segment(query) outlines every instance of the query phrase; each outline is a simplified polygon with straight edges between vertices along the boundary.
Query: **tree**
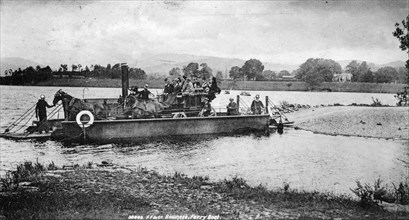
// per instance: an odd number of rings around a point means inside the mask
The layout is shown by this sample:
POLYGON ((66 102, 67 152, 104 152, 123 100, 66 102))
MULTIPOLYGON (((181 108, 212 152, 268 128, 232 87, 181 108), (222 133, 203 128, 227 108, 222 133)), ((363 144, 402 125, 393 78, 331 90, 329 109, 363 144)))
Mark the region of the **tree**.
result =
POLYGON ((72 64, 71 68, 72 66, 72 72, 76 71, 77 67, 75 64, 72 64))
POLYGON ((217 71, 216 76, 215 75, 217 82, 218 86, 220 86, 223 79, 223 75, 222 71, 217 71))
POLYGON ((240 69, 241 68, 237 66, 233 66, 229 72, 229 77, 233 79, 243 78, 241 77, 243 77, 242 73, 240 69))
MULTIPOLYGON (((402 20, 402 29, 398 23, 395 24, 396 29, 393 33, 393 37, 394 35, 399 41, 401 45, 400 44, 400 48, 403 52, 404 50, 408 55, 409 56, 409 14, 406 18, 406 22, 405 20, 402 20)), ((405 66, 407 70, 406 75, 406 82, 409 86, 409 58, 408 59, 405 66)))
POLYGON ((147 76, 144 70, 143 70, 139 68, 130 68, 129 75, 130 78, 139 79, 143 79, 143 80, 147 78, 147 76))
POLYGON ((183 74, 181 74, 182 72, 180 68, 176 67, 177 68, 173 68, 169 71, 169 75, 171 76, 178 77, 179 77, 183 74))
POLYGON ((296 78, 300 79, 306 82, 310 89, 313 89, 320 85, 323 81, 331 82, 334 74, 339 74, 342 70, 341 65, 336 62, 332 60, 328 59, 316 58, 316 59, 310 57, 307 61, 300 65, 299 69, 297 69, 296 74, 296 78))
POLYGON ((262 75, 262 73, 264 69, 264 67, 260 61, 256 59, 251 59, 247 61, 246 61, 244 65, 242 66, 241 70, 245 78, 249 80, 255 80, 257 75, 262 75))
POLYGON ((345 72, 353 74, 352 75, 352 80, 350 81, 356 82, 354 81, 358 81, 359 76, 358 69, 360 65, 356 60, 354 60, 350 62, 346 67, 345 72))
POLYGON ((198 71, 199 67, 198 63, 192 63, 194 62, 190 63, 186 66, 183 68, 184 76, 189 77, 192 75, 196 76, 198 75, 198 71))
POLYGON ((278 74, 277 76, 278 78, 282 78, 284 76, 288 76, 292 75, 288 72, 290 71, 285 70, 281 70, 278 74))
POLYGON ((398 83, 404 83, 402 84, 406 83, 406 78, 407 80, 409 70, 408 69, 404 67, 400 67, 398 70, 398 75, 397 79, 398 83))
POLYGON ((195 74, 193 74, 197 77, 205 77, 207 79, 211 78, 213 76, 212 71, 212 70, 206 63, 202 63, 201 65, 200 63, 201 68, 202 69, 195 74))
POLYGON ((398 72, 392 67, 384 67, 375 72, 374 77, 374 82, 379 83, 390 83, 395 79, 397 78, 398 74, 398 72))
POLYGON ((270 70, 264 70, 262 74, 263 74, 264 78, 268 80, 272 80, 277 77, 277 75, 274 71, 270 70))
POLYGON ((360 80, 358 81, 362 82, 365 82, 370 83, 374 82, 374 73, 369 69, 369 70, 365 72, 367 73, 365 73, 361 75, 360 76, 360 80))

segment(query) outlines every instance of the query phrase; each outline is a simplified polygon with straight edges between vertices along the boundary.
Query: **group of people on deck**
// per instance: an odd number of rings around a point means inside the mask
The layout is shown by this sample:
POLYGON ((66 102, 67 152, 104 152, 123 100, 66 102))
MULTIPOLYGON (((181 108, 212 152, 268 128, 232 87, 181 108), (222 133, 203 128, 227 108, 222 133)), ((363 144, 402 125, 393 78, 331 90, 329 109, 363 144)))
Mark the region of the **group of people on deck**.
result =
POLYGON ((217 85, 216 77, 213 77, 211 82, 207 81, 205 77, 203 77, 201 82, 195 77, 192 78, 184 76, 181 78, 177 78, 173 79, 172 84, 166 77, 163 95, 165 101, 167 97, 170 93, 171 94, 181 95, 185 97, 191 95, 196 91, 204 92, 208 94, 207 97, 210 102, 216 97, 215 94, 219 94, 221 90, 217 85))

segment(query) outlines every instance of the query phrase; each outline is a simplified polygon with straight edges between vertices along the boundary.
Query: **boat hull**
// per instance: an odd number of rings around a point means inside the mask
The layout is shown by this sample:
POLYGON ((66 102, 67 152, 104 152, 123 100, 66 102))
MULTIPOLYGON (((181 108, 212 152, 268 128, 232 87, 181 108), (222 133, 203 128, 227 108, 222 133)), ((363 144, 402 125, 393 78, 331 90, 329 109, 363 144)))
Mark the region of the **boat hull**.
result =
POLYGON ((65 138, 81 138, 85 130, 86 140, 92 142, 113 142, 147 138, 170 136, 187 135, 189 136, 207 134, 215 134, 238 133, 249 131, 262 130, 268 129, 269 119, 269 115, 242 115, 238 116, 197 117, 181 118, 163 118, 141 119, 111 120, 104 120, 96 121, 88 128, 81 128, 76 122, 66 121, 62 122, 62 133, 65 138))

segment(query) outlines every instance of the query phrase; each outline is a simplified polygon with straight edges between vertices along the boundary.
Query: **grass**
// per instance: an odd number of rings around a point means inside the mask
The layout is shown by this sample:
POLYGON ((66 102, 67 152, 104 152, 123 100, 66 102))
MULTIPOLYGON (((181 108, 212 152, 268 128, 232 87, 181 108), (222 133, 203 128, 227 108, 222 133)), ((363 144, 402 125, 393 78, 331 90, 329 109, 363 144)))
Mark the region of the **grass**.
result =
MULTIPOLYGON (((377 206, 362 207, 358 201, 346 196, 299 191, 291 189, 289 183, 283 183, 283 188, 278 190, 268 190, 265 186, 261 185, 255 187, 248 185, 244 179, 237 176, 217 182, 209 182, 209 178, 197 176, 189 177, 179 172, 169 175, 161 175, 155 171, 150 171, 141 166, 131 173, 113 171, 89 169, 93 167, 92 162, 79 166, 69 166, 73 169, 69 172, 62 170, 56 173, 60 176, 46 175, 46 168, 57 169, 54 163, 45 166, 38 163, 25 162, 17 167, 16 171, 10 172, 2 181, 17 182, 25 180, 33 181, 31 185, 39 189, 34 191, 14 190, 10 188, 0 194, 1 207, 0 214, 11 219, 43 218, 48 219, 111 219, 126 218, 131 214, 146 215, 153 212, 157 215, 162 214, 174 214, 219 215, 223 218, 248 218, 254 213, 258 214, 267 209, 272 213, 277 212, 287 212, 294 216, 314 218, 322 217, 331 218, 339 217, 348 218, 397 218, 405 215, 387 213, 377 206), (16 176, 10 175, 14 172, 16 176)), ((277 217, 286 219, 286 215, 277 217)))

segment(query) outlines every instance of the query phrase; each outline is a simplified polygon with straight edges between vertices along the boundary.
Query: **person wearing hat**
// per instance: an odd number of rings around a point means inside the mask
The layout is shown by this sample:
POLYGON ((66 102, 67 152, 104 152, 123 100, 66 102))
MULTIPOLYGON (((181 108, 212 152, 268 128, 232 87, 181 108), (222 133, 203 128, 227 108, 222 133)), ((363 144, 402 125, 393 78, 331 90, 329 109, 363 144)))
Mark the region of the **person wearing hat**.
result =
POLYGON ((230 98, 229 101, 230 101, 226 108, 227 108, 227 115, 237 115, 237 104, 235 103, 233 98, 230 98))
POLYGON ((129 89, 131 91, 130 95, 134 95, 133 96, 137 95, 139 91, 138 90, 138 86, 134 86, 129 89))
POLYGON ((210 115, 211 114, 211 110, 212 108, 208 98, 206 96, 203 100, 204 102, 204 106, 201 112, 200 113, 201 116, 205 116, 205 117, 210 115))
POLYGON ((148 83, 147 85, 146 83, 143 90, 139 92, 138 98, 145 100, 148 100, 149 99, 149 95, 152 94, 148 89, 149 85, 148 87, 148 83))
POLYGON ((39 131, 41 134, 41 130, 45 130, 46 134, 47 132, 48 134, 49 128, 47 121, 47 113, 46 108, 50 108, 56 106, 54 105, 49 105, 45 100, 45 96, 43 95, 41 95, 36 105, 35 111, 36 115, 36 118, 39 119, 38 127, 41 128, 39 131))
POLYGON ((261 114, 263 109, 264 109, 264 107, 263 103, 259 100, 260 96, 258 94, 254 97, 256 98, 252 101, 251 108, 251 110, 253 114, 261 114))

